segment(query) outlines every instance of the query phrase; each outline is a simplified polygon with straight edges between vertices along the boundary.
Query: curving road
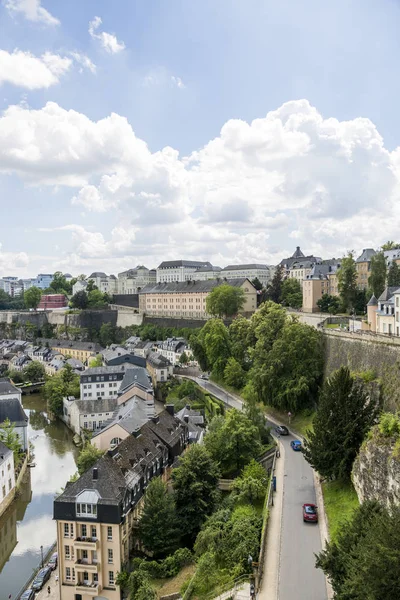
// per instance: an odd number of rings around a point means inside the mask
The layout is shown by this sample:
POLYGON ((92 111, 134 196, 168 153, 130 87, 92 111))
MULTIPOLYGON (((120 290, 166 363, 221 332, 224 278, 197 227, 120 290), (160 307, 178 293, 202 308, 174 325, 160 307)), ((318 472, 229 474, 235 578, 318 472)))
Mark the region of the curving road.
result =
MULTIPOLYGON (((302 517, 302 504, 307 502, 316 503, 316 495, 313 470, 305 460, 301 452, 294 452, 289 445, 294 436, 280 436, 279 441, 285 446, 282 454, 284 482, 277 481, 277 486, 284 486, 283 497, 280 546, 277 550, 280 556, 279 561, 278 589, 277 600, 327 600, 326 580, 322 571, 315 568, 315 558, 314 554, 320 552, 322 547, 320 528, 319 524, 304 523, 302 517)), ((229 406, 242 410, 243 405, 241 401, 212 382, 199 378, 189 377, 229 406)), ((275 422, 267 421, 267 425, 274 431, 275 422)), ((272 598, 267 600, 276 600, 272 598)))

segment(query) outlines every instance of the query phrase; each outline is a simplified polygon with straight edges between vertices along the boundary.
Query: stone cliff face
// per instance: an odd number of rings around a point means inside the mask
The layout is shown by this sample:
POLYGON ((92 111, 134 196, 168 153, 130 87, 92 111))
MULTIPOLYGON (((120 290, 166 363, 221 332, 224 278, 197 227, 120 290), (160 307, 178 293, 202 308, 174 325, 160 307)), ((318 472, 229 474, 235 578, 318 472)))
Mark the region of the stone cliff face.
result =
POLYGON ((358 456, 353 465, 352 478, 354 486, 360 502, 375 499, 389 507, 395 505, 400 505, 400 454, 394 438, 385 438, 379 435, 377 428, 374 428, 372 436, 363 445, 358 456))

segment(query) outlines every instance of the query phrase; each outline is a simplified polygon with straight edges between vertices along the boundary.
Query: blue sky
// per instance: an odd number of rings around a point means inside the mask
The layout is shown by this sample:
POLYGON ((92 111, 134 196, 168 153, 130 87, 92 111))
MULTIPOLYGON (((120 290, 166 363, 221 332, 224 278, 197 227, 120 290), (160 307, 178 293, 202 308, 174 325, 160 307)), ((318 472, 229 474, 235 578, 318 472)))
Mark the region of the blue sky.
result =
POLYGON ((0 252, 0 276, 14 273, 24 276, 57 269, 78 273, 99 269, 114 273, 142 262, 152 268, 165 258, 202 258, 221 266, 233 262, 262 261, 274 264, 300 244, 305 252, 334 257, 352 248, 375 247, 397 235, 400 164, 400 123, 398 118, 400 35, 400 5, 393 0, 324 3, 314 0, 273 2, 266 0, 168 0, 67 0, 0 0, 0 197, 1 201, 0 252))

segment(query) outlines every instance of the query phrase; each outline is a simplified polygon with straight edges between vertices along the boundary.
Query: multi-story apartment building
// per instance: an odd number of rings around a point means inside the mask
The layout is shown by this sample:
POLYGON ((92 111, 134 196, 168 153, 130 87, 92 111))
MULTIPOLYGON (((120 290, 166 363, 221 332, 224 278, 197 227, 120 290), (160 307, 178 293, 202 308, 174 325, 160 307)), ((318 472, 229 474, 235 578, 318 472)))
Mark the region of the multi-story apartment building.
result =
POLYGON ((157 348, 156 352, 161 355, 168 359, 173 366, 179 363, 179 360, 184 352, 188 356, 192 354, 191 349, 187 341, 183 338, 179 338, 171 337, 173 338, 168 338, 162 342, 158 342, 155 344, 157 348))
POLYGON ((180 260, 173 261, 164 261, 157 267, 156 274, 156 283, 177 282, 184 282, 193 279, 193 274, 199 269, 203 267, 212 268, 212 264, 207 261, 201 262, 202 261, 180 260))
MULTIPOLYGON (((296 249, 292 256, 282 260, 279 266, 282 268, 283 275, 284 279, 290 277, 290 272, 293 267, 296 272, 296 279, 298 275, 297 271, 298 269, 303 270, 309 269, 309 267, 302 267, 298 265, 305 264, 311 264, 312 266, 322 261, 321 257, 316 257, 312 255, 305 256, 300 247, 296 247, 296 249)), ((304 273, 304 277, 307 275, 304 273)))
POLYGON ((165 316, 179 318, 207 319, 211 316, 207 313, 206 306, 206 300, 211 291, 220 285, 225 284, 235 287, 241 287, 245 294, 245 303, 241 312, 251 314, 257 309, 257 291, 248 279, 242 279, 224 279, 201 281, 189 281, 177 283, 160 283, 148 286, 139 292, 139 309, 145 314, 162 317, 165 316))
POLYGON ((275 267, 262 264, 254 264, 229 265, 221 270, 220 277, 228 279, 245 278, 251 281, 256 278, 260 281, 261 284, 266 288, 273 276, 275 269, 275 267))
POLYGON ((363 250, 360 256, 356 259, 357 281, 357 286, 360 290, 367 289, 368 285, 368 280, 371 273, 370 272, 371 258, 376 254, 375 250, 371 248, 363 249, 363 250))
POLYGON ((110 398, 115 398, 120 390, 126 386, 128 382, 131 383, 136 382, 146 389, 151 389, 151 382, 148 374, 145 368, 128 365, 119 365, 117 366, 89 368, 80 375, 80 395, 81 399, 110 398))
POLYGON ((152 380, 154 387, 158 383, 165 382, 173 373, 173 366, 169 360, 162 355, 155 352, 151 352, 148 356, 146 360, 147 368, 152 380))
POLYGON ((41 289, 48 289, 53 279, 53 274, 38 274, 38 275, 34 284, 35 286, 40 288, 41 289))
POLYGON ((140 549, 140 541, 137 533, 144 493, 149 482, 155 476, 166 478, 169 466, 187 445, 188 438, 187 427, 164 410, 154 421, 145 424, 137 436, 130 435, 115 448, 110 450, 75 482, 68 482, 64 491, 54 502, 54 518, 57 524, 57 543, 58 547, 60 600, 88 600, 95 597, 110 600, 120 600, 121 592, 116 583, 117 573, 127 566, 132 549, 140 549))
POLYGON ((288 270, 287 274, 287 278, 292 278, 297 280, 302 288, 304 281, 311 272, 316 262, 312 260, 307 259, 303 259, 292 263, 288 270))
POLYGON ((111 295, 117 293, 117 278, 113 275, 108 276, 103 272, 93 272, 87 279, 87 281, 92 280, 96 286, 102 293, 106 293, 111 295))
POLYGON ((207 266, 198 268, 192 275, 192 280, 196 280, 201 281, 212 279, 216 279, 222 276, 221 274, 222 268, 217 266, 211 266, 207 266))
POLYGON ((41 339, 42 343, 48 347, 54 352, 77 359, 86 364, 90 359, 95 357, 102 349, 102 348, 99 344, 91 342, 84 342, 67 340, 47 339, 41 339))
POLYGON ((303 312, 318 312, 319 310, 317 303, 324 294, 334 295, 338 295, 338 287, 337 272, 340 267, 340 263, 332 261, 324 261, 324 263, 315 264, 310 273, 305 278, 303 282, 303 312))
POLYGON ((122 295, 131 294, 136 294, 145 286, 156 282, 157 277, 155 269, 150 270, 144 266, 136 266, 136 268, 125 271, 118 274, 117 293, 122 295))
POLYGON ((15 493, 15 476, 13 452, 0 441, 0 515, 5 511, 13 498, 15 493))

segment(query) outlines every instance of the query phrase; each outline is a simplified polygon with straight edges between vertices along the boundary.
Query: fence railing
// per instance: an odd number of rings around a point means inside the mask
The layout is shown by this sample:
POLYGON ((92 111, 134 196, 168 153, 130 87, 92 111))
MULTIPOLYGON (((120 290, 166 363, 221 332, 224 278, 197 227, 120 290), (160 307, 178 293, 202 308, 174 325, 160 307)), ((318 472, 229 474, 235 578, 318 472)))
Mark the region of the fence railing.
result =
POLYGON ((257 590, 258 590, 262 579, 264 567, 266 544, 267 534, 268 530, 269 516, 269 508, 272 504, 273 500, 273 476, 275 468, 276 462, 276 448, 275 453, 273 460, 271 471, 271 475, 268 493, 265 500, 263 511, 263 520, 261 538, 260 546, 260 550, 258 560, 256 583, 257 590))

